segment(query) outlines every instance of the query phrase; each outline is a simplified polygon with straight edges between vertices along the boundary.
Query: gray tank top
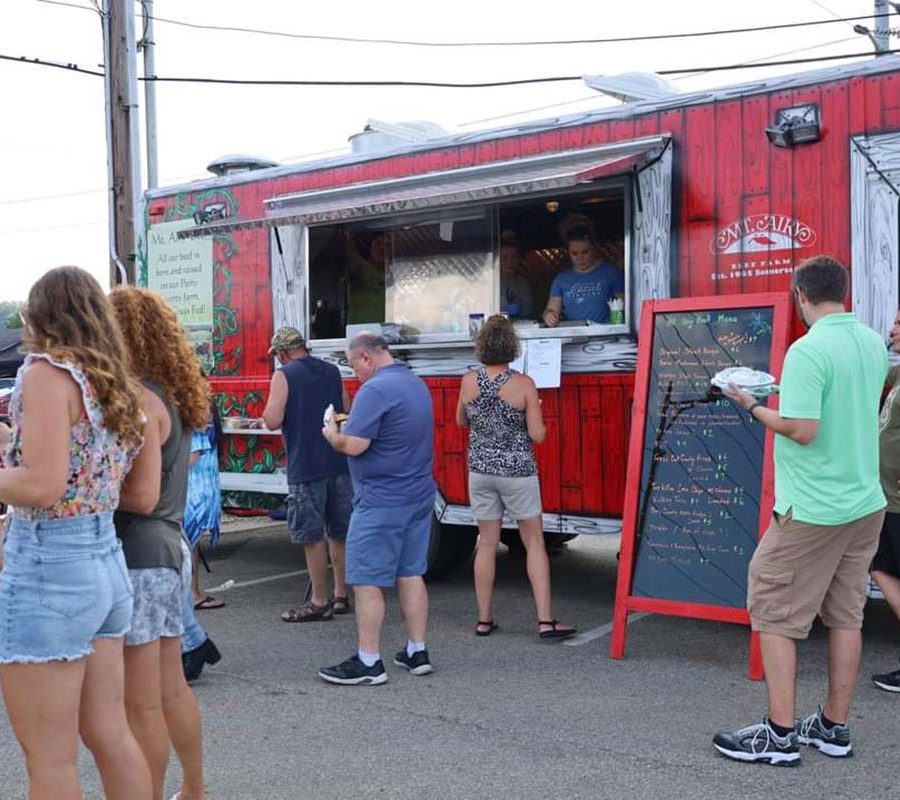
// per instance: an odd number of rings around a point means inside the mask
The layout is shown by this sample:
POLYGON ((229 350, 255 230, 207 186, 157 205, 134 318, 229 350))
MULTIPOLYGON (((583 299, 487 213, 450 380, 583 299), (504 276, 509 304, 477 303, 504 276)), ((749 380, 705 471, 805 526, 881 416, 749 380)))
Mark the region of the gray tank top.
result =
POLYGON ((161 387, 149 381, 143 381, 144 386, 160 397, 167 409, 171 423, 170 435, 162 446, 162 475, 159 501, 153 511, 147 515, 121 511, 116 512, 114 519, 117 534, 122 542, 126 562, 129 569, 170 568, 180 571, 182 566, 181 527, 186 500, 191 438, 192 431, 184 426, 177 408, 167 400, 161 387))

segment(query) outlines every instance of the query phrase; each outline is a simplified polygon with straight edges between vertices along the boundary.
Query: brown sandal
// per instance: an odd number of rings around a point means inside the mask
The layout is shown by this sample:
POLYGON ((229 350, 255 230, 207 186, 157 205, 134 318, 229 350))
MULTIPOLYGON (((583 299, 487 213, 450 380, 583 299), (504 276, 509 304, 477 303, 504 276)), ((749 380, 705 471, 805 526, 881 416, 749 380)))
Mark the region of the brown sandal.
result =
POLYGON ((331 601, 331 606, 332 610, 335 615, 342 615, 350 613, 351 607, 349 597, 345 595, 346 596, 334 596, 331 601))
POLYGON ((308 602, 295 609, 290 609, 282 612, 281 617, 282 621, 290 623, 296 623, 316 621, 324 621, 333 619, 333 613, 331 604, 327 603, 321 606, 308 602))
POLYGON ((475 633, 477 636, 484 637, 491 635, 499 627, 493 619, 486 621, 478 620, 475 629, 475 633), (485 628, 488 630, 481 630, 485 628))

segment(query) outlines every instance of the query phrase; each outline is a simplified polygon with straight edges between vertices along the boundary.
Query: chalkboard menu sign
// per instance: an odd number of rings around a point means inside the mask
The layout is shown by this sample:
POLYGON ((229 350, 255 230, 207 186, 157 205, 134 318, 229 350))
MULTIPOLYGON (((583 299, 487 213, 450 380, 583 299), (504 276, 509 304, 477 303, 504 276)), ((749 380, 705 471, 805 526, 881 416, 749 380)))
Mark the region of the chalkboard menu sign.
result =
POLYGON ((629 610, 654 610, 661 613, 746 623, 747 569, 761 531, 772 513, 771 456, 765 428, 711 387, 711 377, 724 368, 742 366, 779 375, 787 341, 789 300, 787 295, 749 295, 648 302, 643 310, 622 546, 617 593, 613 656, 624 653, 624 624, 629 610))

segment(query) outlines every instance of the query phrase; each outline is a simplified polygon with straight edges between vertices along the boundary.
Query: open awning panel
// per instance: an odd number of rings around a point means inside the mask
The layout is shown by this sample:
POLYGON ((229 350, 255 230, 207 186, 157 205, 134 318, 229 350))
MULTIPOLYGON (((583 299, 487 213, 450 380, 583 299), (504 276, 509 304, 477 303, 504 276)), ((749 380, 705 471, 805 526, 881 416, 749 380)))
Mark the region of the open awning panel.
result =
POLYGON ((278 196, 265 201, 268 212, 265 217, 248 220, 226 220, 185 230, 178 234, 180 238, 212 235, 216 233, 257 228, 300 224, 313 225, 413 213, 557 191, 626 173, 653 163, 665 150, 669 142, 669 136, 657 136, 606 145, 584 151, 571 151, 450 171, 278 196))

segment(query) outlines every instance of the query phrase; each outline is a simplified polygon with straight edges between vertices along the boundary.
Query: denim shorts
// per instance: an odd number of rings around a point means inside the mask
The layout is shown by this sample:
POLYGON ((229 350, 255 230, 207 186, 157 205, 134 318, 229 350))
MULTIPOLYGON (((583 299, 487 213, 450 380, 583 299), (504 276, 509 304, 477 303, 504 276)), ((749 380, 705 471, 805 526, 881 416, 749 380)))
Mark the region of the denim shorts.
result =
POLYGON ((92 640, 99 638, 119 638, 129 631, 132 613, 132 588, 120 543, 116 536, 111 513, 34 521, 13 517, 4 547, 4 566, 0 578, 0 663, 39 663, 61 660, 74 660, 93 653, 92 640))
POLYGON ((184 634, 183 608, 186 595, 190 587, 192 564, 191 552, 186 540, 182 536, 181 542, 183 560, 180 573, 170 567, 134 569, 128 571, 134 588, 134 607, 130 630, 125 639, 125 646, 137 646, 147 644, 163 637, 176 638, 184 634))
POLYGON ((287 521, 291 536, 291 541, 296 544, 312 544, 322 540, 327 533, 328 538, 337 541, 344 541, 347 536, 352 504, 353 489, 349 475, 342 474, 337 476, 296 484, 289 484, 289 492, 287 500, 287 521))
POLYGON ((416 504, 391 507, 377 507, 355 506, 352 513, 346 547, 346 582, 351 585, 392 587, 398 577, 422 576, 426 572, 434 503, 433 497, 416 504))

